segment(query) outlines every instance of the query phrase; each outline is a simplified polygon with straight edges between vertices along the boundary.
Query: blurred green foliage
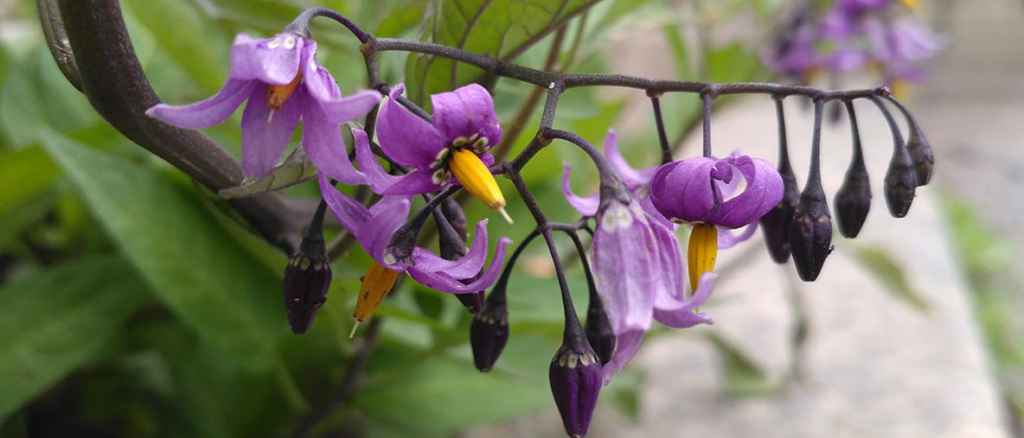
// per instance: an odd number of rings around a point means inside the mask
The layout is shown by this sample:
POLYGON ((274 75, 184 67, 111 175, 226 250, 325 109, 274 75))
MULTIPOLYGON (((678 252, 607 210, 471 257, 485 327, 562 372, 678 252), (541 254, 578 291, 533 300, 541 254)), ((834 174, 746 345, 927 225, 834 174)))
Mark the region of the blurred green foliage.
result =
MULTIPOLYGON (((285 258, 229 215, 224 202, 112 130, 57 70, 36 27, 33 2, 22 0, 5 23, 18 25, 0 46, 0 330, 0 436, 67 436, 70 431, 133 437, 287 436, 302 418, 325 405, 337 389, 356 342, 348 339, 354 294, 369 259, 357 247, 334 264, 335 279, 329 298, 310 333, 296 337, 288 331, 279 288, 285 258)), ((510 285, 511 339, 495 371, 482 375, 473 368, 467 345, 469 317, 456 300, 408 283, 378 313, 388 320, 354 403, 332 414, 314 432, 324 435, 341 430, 373 436, 448 436, 458 430, 552 407, 545 369, 560 340, 562 311, 549 266, 538 246, 528 251, 510 285)), ((572 71, 609 72, 617 59, 601 47, 618 29, 650 21, 662 30, 680 77, 693 78, 702 64, 711 80, 763 79, 754 49, 731 43, 700 53, 683 39, 672 2, 623 0, 542 2, 449 0, 320 1, 379 35, 437 41, 539 67, 547 56, 555 26, 567 26, 559 67, 572 71)), ((179 103, 202 99, 218 89, 227 73, 227 51, 236 32, 271 35, 288 23, 304 3, 294 0, 125 0, 123 4, 133 44, 155 89, 165 101, 179 103)), ((388 81, 406 81, 415 98, 481 77, 479 71, 440 60, 390 53, 382 56, 382 73, 388 81)), ((558 190, 561 162, 573 163, 580 192, 593 187, 593 171, 579 153, 564 147, 545 149, 524 174, 554 221, 574 219, 558 190)), ((597 143, 624 112, 624 102, 587 89, 565 95, 556 122, 597 143)), ((364 71, 355 40, 331 22, 317 22, 312 31, 323 47, 318 57, 348 92, 362 87, 364 71)), ((604 403, 617 405, 635 416, 639 410, 638 375, 628 373, 605 391, 604 403)), ((664 102, 672 137, 680 137, 697 116, 697 100, 672 96, 664 102)), ((503 122, 519 112, 531 87, 503 80, 496 85, 496 100, 503 122)), ((637 165, 653 163, 658 154, 652 129, 626 139, 626 153, 637 165)), ((521 239, 531 228, 525 208, 511 198, 510 214, 522 220, 491 233, 521 239)), ((206 132, 236 155, 240 136, 238 118, 206 132)), ((569 278, 579 308, 586 303, 586 286, 576 266, 569 278)), ((539 120, 536 108, 512 150, 523 147, 539 120)), ((316 187, 309 183, 286 190, 290 196, 313 198, 316 187)), ((494 213, 471 201, 466 212, 474 220, 494 213)), ((758 10, 770 16, 777 2, 761 1, 758 10)))

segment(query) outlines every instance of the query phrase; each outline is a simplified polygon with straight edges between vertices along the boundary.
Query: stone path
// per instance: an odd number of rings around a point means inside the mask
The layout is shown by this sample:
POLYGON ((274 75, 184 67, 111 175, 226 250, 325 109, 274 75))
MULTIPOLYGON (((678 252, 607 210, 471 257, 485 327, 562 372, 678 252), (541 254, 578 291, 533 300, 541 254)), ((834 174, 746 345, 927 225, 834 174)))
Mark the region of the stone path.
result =
MULTIPOLYGON (((976 202, 985 209, 983 216, 1003 228, 1011 239, 1024 243, 1024 229, 1018 226, 1024 207, 1024 149, 1020 144, 1024 134, 1024 52, 1018 47, 1024 38, 1022 4, 1015 0, 989 0, 985 2, 958 2, 949 31, 957 41, 936 67, 934 78, 913 105, 938 152, 938 183, 920 190, 910 214, 900 221, 888 217, 880 189, 892 142, 881 115, 869 105, 858 105, 866 153, 876 193, 873 208, 860 238, 852 242, 837 236, 837 248, 817 283, 800 285, 812 328, 804 357, 804 379, 769 397, 736 399, 724 396, 716 352, 692 332, 673 334, 648 343, 632 366, 648 371, 640 422, 631 424, 606 408, 596 418, 591 437, 877 437, 1007 438, 1003 408, 944 222, 939 197, 946 190, 976 202), (892 295, 851 257, 856 245, 883 246, 906 270, 911 284, 929 304, 928 312, 920 312, 892 295)), ((742 347, 776 379, 785 374, 792 360, 787 343, 792 321, 785 291, 795 282, 791 266, 779 267, 760 253, 746 268, 721 281, 714 303, 707 308, 717 322, 711 329, 742 347)), ((742 147, 746 152, 775 158, 775 125, 770 99, 753 99, 716 115, 713 137, 717 148, 742 147)), ((839 186, 850 152, 848 127, 843 124, 828 129, 823 140, 825 186, 831 197, 839 186)), ((470 437, 527 436, 562 437, 558 416, 548 411, 538 416, 469 432, 470 437)), ((798 169, 806 169, 811 128, 810 113, 789 105, 791 142, 798 169)), ((625 59, 621 63, 629 73, 669 76, 672 67, 625 59)), ((723 262, 743 251, 735 249, 723 262)), ((760 238, 748 244, 763 247, 760 238)))

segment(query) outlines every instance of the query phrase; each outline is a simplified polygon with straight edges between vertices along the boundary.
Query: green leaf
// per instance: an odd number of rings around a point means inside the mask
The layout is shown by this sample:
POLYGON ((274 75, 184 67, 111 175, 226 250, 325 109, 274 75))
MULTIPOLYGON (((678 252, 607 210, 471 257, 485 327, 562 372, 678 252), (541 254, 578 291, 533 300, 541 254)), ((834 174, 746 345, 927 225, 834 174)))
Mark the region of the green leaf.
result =
POLYGON ((211 38, 206 30, 204 21, 199 15, 191 3, 178 0, 130 0, 126 2, 132 15, 149 30, 160 52, 173 60, 198 84, 206 91, 210 92, 219 89, 227 70, 227 58, 218 55, 217 46, 222 43, 220 38, 211 38))
POLYGON ((269 365, 276 343, 287 332, 279 297, 280 278, 265 268, 235 241, 225 238, 223 230, 195 196, 190 196, 170 180, 143 166, 78 145, 51 132, 46 132, 44 145, 77 186, 98 219, 160 298, 175 314, 228 357, 246 358, 246 363, 254 367, 269 365))
MULTIPOLYGON (((435 0, 427 12, 422 31, 424 40, 463 49, 475 53, 507 60, 513 58, 554 30, 594 4, 598 0, 567 0, 536 2, 528 2, 516 0, 435 0)), ((449 60, 428 55, 410 54, 406 66, 406 82, 410 98, 421 105, 427 105, 429 95, 456 87, 477 78, 483 73, 480 69, 466 65, 458 65, 449 60)))
POLYGON ((0 93, 0 124, 14 146, 27 145, 37 140, 39 133, 47 129, 65 132, 82 128, 94 124, 99 118, 89 105, 84 96, 76 92, 56 66, 48 50, 44 47, 37 45, 22 56, 11 60, 9 74, 0 93))
POLYGON ((723 337, 713 332, 708 332, 706 336, 720 356, 724 375, 724 389, 726 393, 735 397, 746 397, 760 395, 777 389, 777 385, 770 381, 765 373, 756 362, 738 347, 723 337))
POLYGON ((748 81, 754 78, 763 71, 760 58, 754 53, 739 43, 735 43, 724 47, 714 49, 707 57, 709 81, 718 82, 733 82, 748 81))
POLYGON ((922 311, 929 311, 929 304, 911 285, 903 267, 885 248, 874 246, 860 246, 853 251, 854 259, 871 274, 882 282, 885 287, 897 298, 902 300, 917 310, 922 311))
POLYGON ((374 33, 376 37, 398 37, 407 32, 413 28, 422 21, 425 9, 429 2, 428 0, 417 0, 411 2, 407 5, 392 8, 391 12, 383 19, 377 27, 374 33))
POLYGON ((5 417, 24 403, 82 364, 97 358, 119 327, 147 297, 146 288, 128 262, 115 256, 92 256, 51 269, 38 272, 0 289, 0 369, 0 418, 5 417))
POLYGON ((0 187, 4 188, 0 193, 0 216, 6 215, 12 211, 21 207, 40 196, 51 188, 56 179, 58 171, 56 166, 45 151, 37 146, 0 153, 0 163, 3 163, 3 171, 0 175, 0 187))
POLYGON ((278 165, 268 174, 255 180, 245 180, 241 185, 221 190, 217 193, 224 199, 231 199, 249 196, 259 193, 278 190, 292 186, 311 179, 316 176, 317 169, 307 157, 301 148, 296 148, 294 152, 282 163, 278 165))

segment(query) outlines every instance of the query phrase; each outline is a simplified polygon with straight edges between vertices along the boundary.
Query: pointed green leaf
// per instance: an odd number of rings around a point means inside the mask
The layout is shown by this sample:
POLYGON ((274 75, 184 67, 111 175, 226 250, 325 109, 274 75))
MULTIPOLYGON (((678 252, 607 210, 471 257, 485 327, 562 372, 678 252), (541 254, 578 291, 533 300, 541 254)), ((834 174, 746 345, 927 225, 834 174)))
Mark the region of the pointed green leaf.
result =
POLYGON ((22 404, 46 389, 75 368, 98 357, 120 326, 146 299, 148 292, 130 264, 116 256, 92 256, 48 270, 38 272, 0 289, 0 360, 0 419, 4 418, 22 404))
POLYGON ((853 253, 854 259, 871 274, 883 283, 887 290, 895 296, 919 311, 927 311, 929 307, 928 303, 911 285, 903 267, 885 248, 874 246, 860 246, 853 253))
POLYGON ((268 365, 277 342, 286 332, 279 288, 280 278, 265 268, 236 242, 226 237, 224 231, 196 197, 177 186, 169 179, 144 166, 76 144, 51 132, 46 132, 44 144, 54 158, 76 184, 96 216, 163 302, 185 322, 229 357, 241 358, 254 367, 268 365))
POLYGON ((150 31, 162 57, 170 58, 187 73, 191 79, 201 86, 203 90, 210 92, 219 89, 227 72, 227 57, 219 56, 218 45, 223 44, 221 38, 211 37, 205 26, 204 22, 191 3, 178 0, 129 0, 126 4, 131 14, 150 31))
POLYGON ((760 395, 777 389, 777 385, 770 381, 761 367, 740 348, 725 338, 713 332, 709 332, 706 336, 720 356, 725 379, 723 384, 725 392, 735 397, 746 397, 760 395))

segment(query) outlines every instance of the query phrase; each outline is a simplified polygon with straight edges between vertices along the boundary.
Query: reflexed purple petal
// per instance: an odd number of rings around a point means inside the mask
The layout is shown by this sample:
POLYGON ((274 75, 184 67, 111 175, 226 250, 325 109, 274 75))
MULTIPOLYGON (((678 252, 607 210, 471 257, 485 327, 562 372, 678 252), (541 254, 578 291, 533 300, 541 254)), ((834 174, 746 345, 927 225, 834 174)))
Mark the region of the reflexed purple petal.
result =
POLYGON ((416 247, 413 254, 415 267, 430 272, 443 272, 455 279, 466 279, 471 278, 479 274, 486 260, 488 249, 487 219, 478 222, 476 229, 476 236, 470 249, 466 255, 456 260, 446 260, 423 248, 416 247))
POLYGON ((201 101, 186 105, 176 106, 161 104, 156 105, 146 111, 147 115, 168 124, 187 129, 195 129, 204 128, 219 124, 228 118, 246 98, 250 96, 257 85, 254 81, 229 79, 218 93, 211 97, 201 101))
POLYGON ((405 85, 396 85, 391 91, 389 98, 382 103, 378 114, 376 131, 382 150, 395 161, 406 166, 427 167, 437 158, 438 153, 446 146, 447 142, 433 125, 417 116, 401 105, 395 98, 403 94, 405 85))
POLYGON ((317 45, 315 41, 309 41, 306 46, 303 53, 303 83, 307 91, 316 101, 323 102, 341 98, 341 91, 335 80, 328 70, 319 65, 315 59, 317 45))
POLYGON ((652 224, 651 229, 655 236, 657 247, 655 264, 652 269, 660 274, 653 279, 651 289, 647 292, 654 296, 654 308, 669 306, 676 300, 678 295, 684 290, 684 267, 678 238, 675 233, 675 227, 666 227, 656 224, 652 224))
POLYGON ((364 247, 369 254, 382 265, 386 265, 383 256, 395 232, 406 223, 411 205, 409 198, 402 196, 384 196, 370 208, 370 222, 367 226, 373 235, 368 238, 368 242, 364 247))
POLYGON ((714 286, 716 275, 710 272, 702 275, 698 285, 697 291, 688 299, 681 299, 676 301, 671 305, 654 308, 654 318, 664 325, 675 328, 686 328, 701 324, 711 324, 713 321, 702 312, 694 312, 695 309, 703 305, 710 296, 714 286))
POLYGON ((404 177, 396 176, 387 173, 377 160, 370 147, 369 139, 365 131, 353 127, 352 132, 354 140, 356 152, 356 160, 365 179, 365 181, 375 193, 382 193, 404 177))
POLYGON ((596 214, 599 206, 599 195, 596 194, 589 197, 580 197, 573 193, 571 189, 570 182, 571 166, 565 163, 563 172, 562 185, 563 193, 568 203, 574 207, 581 215, 588 216, 592 216, 596 214))
POLYGON ((381 95, 377 91, 369 90, 364 90, 353 94, 354 95, 319 102, 331 122, 339 125, 352 120, 363 117, 373 109, 381 99, 381 95))
POLYGON ((719 209, 708 216, 706 222, 730 228, 738 228, 757 221, 781 201, 783 193, 783 184, 781 176, 775 168, 765 160, 755 159, 745 155, 734 155, 722 161, 728 161, 731 165, 736 167, 746 180, 747 185, 744 191, 738 195, 724 202, 719 209))
POLYGON ((654 300, 653 290, 659 286, 665 273, 660 271, 659 246, 642 209, 636 202, 626 205, 619 202, 611 202, 597 217, 597 225, 592 241, 592 257, 591 262, 600 295, 614 332, 619 333, 634 329, 645 330, 650 327, 654 300))
POLYGON ((231 69, 229 77, 233 79, 244 80, 257 80, 266 84, 283 85, 290 83, 298 74, 304 47, 308 41, 295 33, 281 33, 272 38, 262 39, 253 38, 245 34, 240 34, 236 37, 231 49, 231 69))
POLYGON ((371 213, 360 203, 337 190, 330 182, 330 178, 321 173, 318 179, 322 198, 338 220, 341 225, 357 239, 364 248, 368 248, 370 241, 367 224, 371 222, 371 213))
POLYGON ((496 252, 489 268, 477 279, 468 284, 464 284, 442 272, 431 272, 419 269, 416 265, 409 268, 408 272, 411 277, 421 284, 439 291, 459 294, 470 293, 476 293, 493 285, 502 269, 506 249, 511 240, 507 238, 501 238, 498 243, 496 252))
POLYGON ((633 190, 642 185, 648 183, 655 172, 657 168, 651 168, 638 171, 629 164, 621 154, 617 146, 617 137, 614 130, 609 130, 604 141, 604 152, 612 168, 625 183, 629 189, 633 190))
POLYGON ((651 191, 650 195, 654 206, 666 217, 673 220, 680 220, 690 222, 697 222, 704 221, 715 205, 715 197, 711 184, 711 175, 716 163, 714 159, 701 157, 677 161, 660 166, 651 180, 651 191))
POLYGON ((645 330, 630 330, 616 335, 616 349, 610 361, 602 367, 602 373, 603 381, 606 386, 610 382, 613 375, 623 368, 636 354, 644 338, 645 330))
POLYGON ((243 114, 242 121, 242 166, 247 176, 258 178, 267 174, 278 161, 292 136, 300 115, 300 102, 296 99, 288 99, 281 108, 272 114, 267 104, 267 98, 266 85, 261 85, 255 88, 243 114))
POLYGON ((386 189, 382 194, 387 195, 412 195, 439 191, 442 187, 432 181, 433 173, 430 169, 420 169, 412 172, 403 176, 397 181, 386 189))
POLYGON ((303 115, 303 146, 310 159, 317 167, 320 172, 340 182, 351 185, 364 183, 365 177, 354 168, 348 156, 340 130, 340 126, 330 122, 316 101, 303 90, 298 90, 290 100, 301 100, 303 115))
POLYGON ((743 232, 738 235, 734 234, 730 229, 723 227, 718 227, 717 233, 718 239, 718 249, 729 249, 736 245, 745 241, 752 237, 758 227, 758 223, 756 221, 745 227, 743 232))
POLYGON ((458 137, 468 138, 476 134, 486 137, 490 146, 501 142, 501 129, 495 111, 492 97, 486 89, 477 84, 470 84, 449 92, 435 94, 431 96, 433 111, 433 124, 448 142, 458 137))

